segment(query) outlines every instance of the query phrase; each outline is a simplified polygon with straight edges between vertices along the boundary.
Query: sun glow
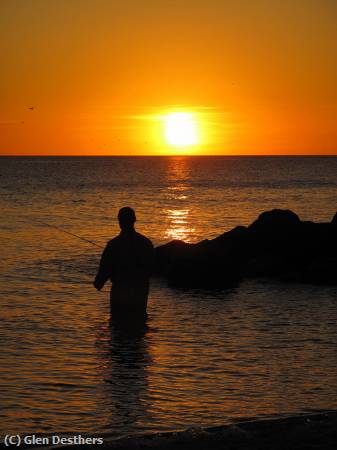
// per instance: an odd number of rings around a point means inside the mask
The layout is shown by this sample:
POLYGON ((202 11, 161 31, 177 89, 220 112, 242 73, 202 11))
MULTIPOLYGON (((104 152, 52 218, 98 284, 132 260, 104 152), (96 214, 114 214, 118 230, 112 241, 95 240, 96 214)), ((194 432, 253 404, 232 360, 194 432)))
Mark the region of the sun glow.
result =
POLYGON ((187 146, 194 145, 198 144, 198 139, 197 124, 193 114, 185 112, 173 112, 166 115, 164 119, 165 123, 165 137, 168 144, 176 146, 187 146))

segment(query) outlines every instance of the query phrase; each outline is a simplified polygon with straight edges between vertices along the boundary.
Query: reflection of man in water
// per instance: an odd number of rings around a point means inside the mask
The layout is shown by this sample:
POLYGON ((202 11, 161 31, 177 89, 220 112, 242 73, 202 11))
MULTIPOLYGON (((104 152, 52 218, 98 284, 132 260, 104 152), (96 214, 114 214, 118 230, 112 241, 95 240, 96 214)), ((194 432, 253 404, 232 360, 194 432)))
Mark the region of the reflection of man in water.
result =
POLYGON ((146 318, 147 301, 149 290, 149 279, 153 257, 153 246, 150 240, 136 231, 134 225, 136 218, 134 210, 128 207, 120 208, 118 215, 118 219, 121 230, 120 234, 108 242, 104 250, 102 255, 98 272, 94 282, 94 287, 100 291, 109 278, 112 282, 110 298, 111 310, 112 318, 146 318))

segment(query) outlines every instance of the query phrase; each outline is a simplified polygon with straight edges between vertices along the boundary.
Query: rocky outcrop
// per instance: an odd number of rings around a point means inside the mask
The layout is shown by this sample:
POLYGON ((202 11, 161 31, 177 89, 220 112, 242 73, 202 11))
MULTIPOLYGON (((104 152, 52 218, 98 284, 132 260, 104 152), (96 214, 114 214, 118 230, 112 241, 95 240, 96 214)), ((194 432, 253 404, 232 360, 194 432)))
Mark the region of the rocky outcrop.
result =
POLYGON ((202 241, 196 244, 188 244, 181 241, 173 241, 156 249, 156 274, 166 276, 170 286, 185 287, 225 288, 237 285, 243 277, 277 277, 290 281, 309 282, 321 284, 337 284, 337 213, 331 223, 302 222, 293 211, 276 209, 262 213, 249 227, 239 226, 211 240, 202 241))

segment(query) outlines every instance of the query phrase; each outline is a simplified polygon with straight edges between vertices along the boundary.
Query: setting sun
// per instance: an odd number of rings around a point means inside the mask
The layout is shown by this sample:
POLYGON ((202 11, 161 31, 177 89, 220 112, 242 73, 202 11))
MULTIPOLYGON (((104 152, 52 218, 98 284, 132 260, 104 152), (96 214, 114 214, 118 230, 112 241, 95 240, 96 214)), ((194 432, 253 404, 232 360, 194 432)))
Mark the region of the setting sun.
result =
POLYGON ((168 114, 165 118, 165 137, 167 142, 172 145, 179 146, 185 146, 194 145, 198 143, 197 125, 195 120, 193 114, 184 112, 175 112, 168 114))

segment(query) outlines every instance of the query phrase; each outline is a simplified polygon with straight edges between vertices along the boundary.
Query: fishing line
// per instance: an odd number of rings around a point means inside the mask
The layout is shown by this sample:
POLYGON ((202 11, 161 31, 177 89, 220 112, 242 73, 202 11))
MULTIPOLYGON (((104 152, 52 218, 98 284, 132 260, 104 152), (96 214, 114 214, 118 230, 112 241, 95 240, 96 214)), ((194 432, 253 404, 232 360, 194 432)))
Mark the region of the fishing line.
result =
POLYGON ((31 219, 44 225, 57 230, 64 233, 74 237, 78 238, 78 239, 95 246, 102 249, 103 247, 95 242, 82 237, 66 230, 60 227, 53 225, 50 224, 39 219, 33 218, 31 219))
MULTIPOLYGON (((24 220, 29 221, 34 221, 44 225, 48 227, 52 228, 76 238, 87 243, 88 243, 101 249, 105 247, 102 246, 93 241, 89 240, 74 233, 68 231, 62 228, 55 225, 50 224, 42 220, 32 217, 30 218, 24 218, 24 220)), ((17 189, 16 188, 17 193, 24 194, 25 196, 24 192, 17 189)))

